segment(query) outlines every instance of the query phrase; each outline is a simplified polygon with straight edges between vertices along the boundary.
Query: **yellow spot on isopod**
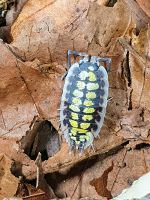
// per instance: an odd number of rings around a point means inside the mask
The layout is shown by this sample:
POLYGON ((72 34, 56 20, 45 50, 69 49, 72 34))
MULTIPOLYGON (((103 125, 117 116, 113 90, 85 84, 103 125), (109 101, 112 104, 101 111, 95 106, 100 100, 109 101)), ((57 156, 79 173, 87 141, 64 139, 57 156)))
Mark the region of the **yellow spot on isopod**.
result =
POLYGON ((88 142, 92 136, 92 133, 91 132, 87 132, 85 138, 88 142))
POLYGON ((87 136, 84 138, 88 141, 91 139, 89 138, 91 137, 87 136))
POLYGON ((93 116, 91 115, 85 115, 81 118, 85 121, 89 121, 93 119, 93 116))
POLYGON ((73 95, 79 98, 83 97, 83 92, 76 89, 76 90, 73 91, 73 95))
POLYGON ((85 80, 88 76, 88 72, 84 71, 83 71, 79 74, 79 78, 82 80, 85 80))
POLYGON ((80 144, 80 141, 76 141, 75 140, 76 144, 80 144))
POLYGON ((86 133, 88 131, 83 129, 77 128, 73 128, 72 127, 71 132, 77 133, 75 134, 80 133, 86 133))
POLYGON ((69 107, 72 111, 76 112, 80 112, 80 110, 78 106, 74 105, 71 104, 69 107))
POLYGON ((85 140, 85 138, 80 138, 80 142, 84 142, 85 140))
POLYGON ((79 119, 78 114, 73 112, 71 114, 72 119, 77 120, 79 119))
POLYGON ((97 79, 96 80, 96 76, 93 72, 89 72, 88 74, 90 82, 91 81, 96 81, 97 79))
POLYGON ((91 113, 95 112, 95 109, 93 108, 84 108, 83 112, 86 113, 91 113))
POLYGON ((76 137, 72 136, 70 138, 75 141, 76 141, 76 137))
POLYGON ((71 128, 71 134, 75 136, 77 134, 77 130, 76 129, 78 128, 71 128))
POLYGON ((86 139, 85 138, 86 135, 80 135, 81 140, 82 139, 86 139))
POLYGON ((78 98, 72 98, 72 102, 76 105, 81 105, 82 103, 82 101, 78 98))
POLYGON ((69 120, 70 123, 72 127, 78 127, 78 122, 74 120, 69 120))
POLYGON ((87 85, 87 89, 90 90, 97 90, 99 88, 99 84, 97 83, 88 83, 87 85))
POLYGON ((94 92, 89 92, 86 94, 86 98, 91 99, 97 98, 96 97, 96 93, 94 92))
POLYGON ((92 101, 88 100, 90 101, 86 100, 85 100, 83 104, 83 105, 87 106, 91 106, 94 105, 92 101))
POLYGON ((90 127, 90 123, 81 123, 80 125, 81 129, 86 129, 90 127))
POLYGON ((77 129, 79 128, 71 128, 71 132, 77 133, 77 129))
POLYGON ((82 81, 78 81, 77 84, 78 89, 82 90, 83 89, 85 88, 85 83, 82 81))

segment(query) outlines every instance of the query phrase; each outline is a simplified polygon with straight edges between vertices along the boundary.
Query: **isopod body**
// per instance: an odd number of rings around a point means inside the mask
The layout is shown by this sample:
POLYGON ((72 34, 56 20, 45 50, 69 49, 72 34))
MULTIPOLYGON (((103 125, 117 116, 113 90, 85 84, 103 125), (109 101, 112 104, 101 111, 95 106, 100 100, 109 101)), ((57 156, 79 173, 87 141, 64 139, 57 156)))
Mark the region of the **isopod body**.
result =
POLYGON ((85 57, 81 60, 71 65, 66 76, 61 99, 60 111, 60 115, 61 129, 63 133, 65 138, 71 149, 78 149, 82 151, 93 144, 93 141, 99 134, 104 121, 106 110, 108 98, 108 92, 109 86, 107 69, 99 63, 107 61, 107 66, 110 64, 111 60, 110 58, 102 58, 93 56, 91 57, 83 53, 69 51, 68 56, 71 54, 79 55, 85 57))

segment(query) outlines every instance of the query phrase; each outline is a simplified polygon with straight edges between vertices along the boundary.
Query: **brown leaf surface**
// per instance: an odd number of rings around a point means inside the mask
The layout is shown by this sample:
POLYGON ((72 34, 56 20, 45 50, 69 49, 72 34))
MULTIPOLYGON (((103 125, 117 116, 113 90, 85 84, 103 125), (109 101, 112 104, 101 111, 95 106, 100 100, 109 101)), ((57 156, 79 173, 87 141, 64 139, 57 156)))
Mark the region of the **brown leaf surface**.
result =
POLYGON ((100 6, 96 3, 92 3, 88 1, 83 0, 75 1, 77 0, 54 1, 48 0, 41 3, 39 0, 36 3, 36 7, 34 6, 35 4, 33 0, 29 0, 24 7, 21 13, 12 27, 11 31, 13 39, 12 45, 18 48, 22 55, 23 51, 27 60, 32 60, 38 58, 42 62, 47 63, 45 62, 58 61, 59 63, 62 61, 66 61, 66 51, 73 48, 79 51, 84 51, 89 52, 93 54, 101 54, 102 52, 106 55, 107 51, 109 51, 110 47, 113 48, 115 39, 125 34, 130 25, 131 21, 131 16, 128 8, 126 4, 122 1, 117 2, 114 7, 108 7, 100 6), (122 22, 121 18, 125 19, 122 22))
MULTIPOLYGON (((133 147, 133 151, 126 152, 126 148, 115 155, 102 160, 86 171, 79 186, 75 192, 74 197, 88 196, 105 199, 109 196, 114 196, 121 192, 122 189, 149 169, 149 161, 148 157, 149 149, 146 148, 142 151, 136 149, 137 145, 145 144, 149 144, 150 125, 150 110, 149 82, 150 76, 149 69, 149 32, 142 29, 139 35, 133 34, 133 28, 145 27, 149 19, 135 1, 127 1, 120 0, 112 7, 107 7, 100 4, 100 1, 72 0, 47 0, 45 1, 37 0, 35 5, 35 0, 28 0, 11 29, 13 40, 10 46, 0 42, 0 78, 1 82, 0 87, 0 96, 1 100, 0 105, 0 151, 21 164, 21 173, 28 179, 36 178, 36 166, 34 161, 30 159, 24 147, 29 146, 28 151, 33 150, 29 147, 38 146, 35 140, 36 133, 44 130, 38 130, 37 122, 46 121, 50 122, 59 133, 58 111, 63 84, 61 77, 65 71, 66 65, 66 50, 71 49, 88 52, 93 55, 108 56, 112 57, 112 64, 109 76, 110 87, 109 92, 112 99, 108 104, 105 122, 101 131, 100 139, 94 141, 95 153, 90 149, 87 150, 80 156, 68 153, 68 146, 62 137, 60 150, 47 160, 42 162, 42 166, 44 174, 59 171, 67 170, 76 163, 94 155, 105 153, 121 145, 126 141, 133 140, 129 144, 128 148, 133 147), (126 38, 128 52, 122 48, 118 41, 121 36, 126 38), (100 192, 90 185, 92 180, 96 180, 96 185, 103 185, 104 190, 100 192), (127 41, 131 40, 131 46, 127 41), (113 170, 111 167, 114 162, 113 170)), ((76 177, 68 180, 57 188, 58 193, 66 193, 70 197, 80 178, 76 177)))
MULTIPOLYGON (((45 119, 51 121, 58 130, 57 113, 57 109, 59 106, 60 101, 61 85, 60 75, 58 73, 46 74, 32 67, 28 64, 28 65, 19 60, 13 55, 5 44, 0 43, 0 47, 3 52, 1 62, 1 76, 2 84, 3 88, 1 89, 2 93, 1 110, 1 136, 0 141, 1 147, 1 152, 4 152, 12 158, 18 162, 22 163, 22 171, 25 176, 30 179, 35 178, 36 172, 36 167, 33 161, 31 161, 29 157, 22 152, 23 145, 20 146, 20 143, 18 143, 22 138, 29 134, 32 129, 33 129, 36 117, 37 115, 37 119, 45 119), (6 60, 6 62, 2 61, 6 60)), ((95 140, 95 145, 96 153, 108 151, 110 149, 121 144, 123 139, 114 134, 119 128, 118 117, 114 117, 114 119, 110 119, 111 112, 116 112, 111 109, 115 109, 115 98, 113 102, 108 109, 108 118, 106 121, 106 126, 103 128, 100 140, 95 140)), ((45 173, 56 171, 63 168, 71 165, 78 161, 86 158, 94 154, 95 154, 92 150, 87 150, 81 157, 70 155, 68 155, 68 149, 67 144, 62 140, 61 150, 47 161, 43 162, 43 168, 45 173)), ((118 107, 118 115, 122 105, 126 105, 124 100, 118 107)), ((117 92, 120 93, 120 98, 121 98, 123 91, 121 90, 117 92)))
POLYGON ((38 188, 36 188, 30 184, 25 184, 21 182, 20 183, 18 189, 15 195, 17 199, 16 200, 20 197, 22 200, 26 199, 29 200, 45 200, 49 199, 46 193, 42 190, 38 188))
POLYGON ((13 175, 12 176, 11 170, 12 160, 9 159, 6 155, 2 154, 0 154, 0 199, 3 199, 5 197, 9 197, 14 196, 17 190, 19 182, 19 179, 17 178, 13 175))
MULTIPOLYGON (((136 25, 137 31, 140 31, 142 27, 143 28, 149 23, 150 19, 150 18, 143 10, 138 4, 138 2, 137 4, 138 0, 125 0, 125 1, 128 5, 131 11, 132 16, 132 20, 134 20, 136 25)), ((139 0, 140 1, 141 1, 143 0, 139 0)), ((143 1, 144 2, 145 0, 143 1)))
POLYGON ((149 92, 150 84, 148 80, 149 80, 150 76, 149 75, 149 68, 150 64, 149 60, 150 48, 149 39, 150 37, 149 32, 149 28, 145 28, 140 30, 140 32, 138 36, 136 36, 133 32, 132 35, 132 46, 128 46, 125 41, 121 40, 120 41, 124 43, 125 47, 129 52, 127 59, 129 60, 129 65, 127 65, 124 69, 125 74, 124 72, 126 82, 126 86, 128 89, 128 111, 124 109, 121 121, 122 130, 121 131, 117 133, 127 139, 133 139, 138 140, 142 142, 144 140, 148 142, 149 144, 149 137, 148 139, 150 127, 149 108, 150 104, 149 103, 149 97, 150 99, 149 92))
POLYGON ((54 73, 49 77, 26 65, 24 63, 17 61, 13 54, 9 50, 6 45, 1 43, 0 47, 3 52, 1 55, 4 59, 1 59, 1 127, 3 128, 1 134, 3 135, 8 133, 13 135, 13 137, 18 137, 19 138, 25 134, 29 127, 34 117, 37 116, 48 119, 57 117, 57 109, 59 105, 60 93, 60 85, 57 85, 59 78, 54 73), (17 129, 19 134, 22 134, 17 136, 17 129), (24 129, 20 130, 20 128, 21 127, 24 129), (6 59, 6 62, 2 62, 6 59), (15 132, 13 134, 14 128, 15 132))
POLYGON ((150 17, 150 4, 149 0, 143 0, 145 1, 141 0, 136 0, 145 13, 150 17))
POLYGON ((95 189, 98 194, 98 195, 108 198, 106 199, 111 199, 112 197, 111 193, 110 192, 107 188, 107 185, 108 175, 113 169, 113 164, 112 162, 112 166, 111 166, 107 169, 106 169, 101 177, 94 179, 90 181, 90 185, 95 187, 95 189))
MULTIPOLYGON (((26 51, 26 59, 37 58, 32 62, 23 63, 17 56, 18 60, 11 52, 15 49, 11 46, 7 46, 1 43, 1 48, 4 53, 2 62, 8 58, 9 63, 1 63, 2 71, 1 75, 3 80, 1 112, 2 130, 1 134, 9 139, 13 137, 18 141, 29 132, 33 129, 34 120, 36 116, 40 119, 45 119, 52 122, 56 129, 58 129, 57 114, 57 108, 59 108, 61 91, 62 84, 60 80, 64 68, 57 64, 41 64, 44 62, 58 60, 65 60, 65 53, 68 48, 72 46, 72 36, 75 40, 73 44, 78 46, 76 50, 83 50, 87 48, 88 43, 97 41, 101 45, 96 49, 100 50, 109 49, 112 37, 116 38, 124 34, 130 26, 130 18, 126 4, 121 1, 112 8, 102 6, 101 8, 94 3, 90 4, 86 1, 72 2, 66 0, 66 7, 62 2, 58 1, 54 2, 50 1, 46 1, 42 4, 38 1, 35 8, 33 1, 28 1, 12 28, 12 32, 14 40, 12 45, 16 46, 21 52, 26 51), (60 20, 59 16, 53 19, 55 13, 69 13, 60 20), (100 18, 102 12, 109 16, 110 21, 105 21, 100 18), (119 17, 124 13, 125 20, 117 31, 117 28, 121 21, 119 17), (45 45, 45 43, 49 45, 51 56, 45 45), (89 33, 88 38, 83 36, 87 33, 87 29, 89 33), (106 29, 106 33, 102 34, 101 31, 106 29), (109 25, 113 26, 110 33, 109 25), (43 47, 39 46, 38 40, 43 47), (97 29, 92 27, 97 25, 97 29), (28 32, 27 37, 24 35, 28 32), (59 59, 55 59, 57 55, 59 59), (54 37, 59 34, 59 37, 54 37), (61 44, 64 49, 61 49, 61 44), (73 25, 75 27, 70 29, 73 25), (38 47, 38 54, 36 46, 38 47), (77 8, 80 8, 79 12, 77 8), (32 26, 32 32, 30 32, 32 26), (37 27, 39 27, 39 32, 37 27), (79 40, 80 46, 78 44, 79 40)), ((121 76, 120 62, 123 60, 123 52, 121 47, 117 47, 120 55, 113 60, 112 72, 110 74, 110 84, 112 88, 110 92, 114 98, 108 107, 108 115, 106 121, 106 126, 103 128, 100 140, 95 141, 95 145, 96 153, 100 152, 104 152, 122 143, 122 139, 114 134, 120 129, 120 124, 119 120, 122 108, 126 105, 126 93, 124 89, 124 82, 121 76), (113 78, 115 74, 115 82, 113 78), (119 89, 115 90, 116 86, 119 89), (112 120, 112 114, 114 117, 112 120)), ((85 158, 93 153, 88 151, 80 158, 68 156, 67 151, 66 144, 62 143, 61 150, 53 157, 43 163, 44 173, 52 172, 72 164, 77 161, 85 158)), ((10 156, 23 163, 22 170, 25 176, 29 178, 35 177, 36 168, 34 163, 25 155, 19 150, 18 152, 19 145, 15 143, 14 153, 9 154, 10 148, 3 148, 10 156)))
POLYGON ((149 108, 150 104, 150 100, 149 102, 150 96, 149 89, 150 85, 149 81, 148 81, 150 77, 150 64, 149 60, 150 50, 150 29, 142 29, 138 37, 134 36, 133 39, 133 46, 141 55, 145 55, 145 62, 143 63, 142 64, 138 57, 132 54, 129 55, 129 61, 131 76, 132 84, 131 86, 133 90, 131 98, 133 108, 141 106, 144 107, 149 108))
POLYGON ((129 151, 125 150, 125 149, 120 151, 115 155, 110 156, 106 158, 103 160, 101 160, 88 169, 83 171, 82 179, 78 176, 73 177, 69 179, 65 180, 61 183, 59 185, 57 188, 56 193, 57 195, 61 195, 66 194, 66 195, 71 197, 73 193, 74 190, 77 189, 76 190, 73 197, 75 199, 79 199, 79 198, 88 196, 94 199, 102 199, 100 200, 112 199, 105 194, 107 194, 108 190, 109 191, 109 195, 115 196, 119 194, 125 188, 129 187, 132 182, 137 179, 144 174, 149 171, 150 167, 150 160, 148 157, 150 148, 144 148, 140 150, 135 150, 129 151), (103 178, 103 177, 106 172, 107 170, 108 172, 108 178, 104 179, 103 178), (112 166, 112 161, 114 164, 113 169, 112 166), (92 188, 91 185, 95 185, 92 188), (108 197, 106 198, 105 199, 105 195, 108 197), (98 189, 99 187, 100 185, 100 190, 98 189), (105 191, 104 193, 102 192, 105 191))

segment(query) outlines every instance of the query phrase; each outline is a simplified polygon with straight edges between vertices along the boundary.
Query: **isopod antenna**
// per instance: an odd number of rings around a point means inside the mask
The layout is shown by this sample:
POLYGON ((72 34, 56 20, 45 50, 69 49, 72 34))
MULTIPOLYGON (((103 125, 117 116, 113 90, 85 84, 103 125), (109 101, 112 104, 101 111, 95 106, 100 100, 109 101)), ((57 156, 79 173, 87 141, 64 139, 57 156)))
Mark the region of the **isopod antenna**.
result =
POLYGON ((68 50, 67 53, 67 62, 68 70, 71 66, 71 55, 75 56, 88 57, 89 55, 88 54, 75 51, 68 50))
POLYGON ((97 61, 100 62, 106 62, 106 69, 108 73, 110 71, 110 67, 111 65, 112 59, 107 57, 103 58, 104 57, 97 57, 97 61))

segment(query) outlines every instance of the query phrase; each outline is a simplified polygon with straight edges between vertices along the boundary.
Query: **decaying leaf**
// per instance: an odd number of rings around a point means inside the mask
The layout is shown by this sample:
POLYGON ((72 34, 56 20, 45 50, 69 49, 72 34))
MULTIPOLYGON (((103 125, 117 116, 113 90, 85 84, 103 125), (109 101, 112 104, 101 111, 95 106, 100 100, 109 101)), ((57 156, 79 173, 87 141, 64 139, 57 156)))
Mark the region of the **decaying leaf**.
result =
MULTIPOLYGON (((63 46, 67 49, 69 47, 63 38, 67 34, 71 35, 68 37, 75 37, 74 45, 77 45, 79 40, 82 47, 81 50, 85 48, 81 41, 81 36, 87 33, 88 26, 92 27, 92 23, 98 27, 91 30, 91 27, 88 31, 90 34, 88 38, 90 44, 89 48, 95 49, 92 45, 95 43, 99 44, 98 51, 104 50, 105 52, 109 43, 110 38, 116 38, 125 34, 130 26, 131 20, 128 5, 120 1, 113 6, 115 7, 107 7, 99 6, 95 3, 89 4, 90 3, 83 4, 84 1, 79 1, 77 5, 72 3, 72 9, 67 7, 63 7, 62 2, 55 2, 47 3, 50 1, 45 1, 46 8, 43 4, 37 3, 37 7, 35 9, 33 1, 29 1, 22 10, 21 14, 15 23, 12 28, 12 34, 14 38, 12 45, 16 46, 21 52, 31 48, 32 49, 31 54, 35 53, 31 46, 38 45, 36 38, 39 37, 40 44, 45 41, 49 40, 50 35, 54 30, 60 34, 61 42, 53 37, 57 34, 52 34, 52 41, 58 43, 57 48, 58 61, 59 63, 62 57, 64 61, 65 54, 60 45, 63 41, 63 46), (52 12, 58 12, 61 6, 61 12, 65 12, 69 8, 68 16, 59 21, 59 18, 53 21, 53 26, 51 23, 50 29, 46 29, 47 27, 46 22, 44 27, 38 31, 35 28, 39 26, 44 21, 41 21, 41 16, 48 24, 53 17, 52 12), (79 17, 79 18, 71 23, 78 28, 68 29, 72 25, 65 23, 69 16, 72 16, 77 7, 84 8, 75 14, 79 17), (34 19, 34 31, 28 36, 31 37, 29 48, 27 47, 28 42, 23 43, 24 34, 29 31, 29 28, 32 27, 33 19, 34 19), (122 24, 119 17, 124 13, 124 24, 122 24), (105 15, 110 16, 108 21, 104 21, 105 15), (85 30, 80 29, 84 22, 85 30), (113 30, 110 35, 110 23, 113 30), (83 33, 79 35, 79 39, 77 36, 80 31, 83 33), (84 9, 88 9, 83 14, 84 9), (103 18, 101 18, 101 13, 103 13, 103 18), (107 33, 102 34, 102 30, 107 33), (41 15, 42 11, 46 14, 41 15), (87 15, 84 14, 88 11, 89 11, 87 15), (116 29, 119 25, 119 30, 116 29), (32 39, 32 33, 34 37, 32 39), (51 14, 49 14, 51 9, 51 14)), ((5 45, 1 47, 12 57, 14 64, 7 67, 10 72, 10 67, 15 69, 14 78, 17 74, 18 81, 17 90, 18 94, 14 93, 16 87, 13 87, 11 93, 15 96, 11 97, 8 89, 2 93, 5 94, 4 100, 8 99, 13 99, 12 105, 15 105, 14 108, 12 106, 8 109, 8 105, 2 107, 2 123, 6 128, 2 130, 2 133, 8 137, 11 133, 14 138, 18 131, 19 137, 20 138, 30 131, 30 125, 36 115, 39 119, 44 118, 51 121, 58 130, 58 122, 56 121, 57 111, 59 104, 60 94, 61 92, 59 74, 63 72, 61 71, 57 74, 51 74, 51 64, 49 69, 50 73, 47 75, 41 66, 42 62, 47 62, 40 59, 47 59, 40 56, 51 55, 43 53, 42 48, 40 48, 39 59, 41 61, 28 62, 27 65, 18 59, 18 61, 5 45), (24 96, 21 98, 21 93, 26 94, 26 102, 24 96), (21 90, 19 90, 18 85, 22 84, 21 90), (18 101, 18 95, 21 100, 22 101, 18 101), (18 115, 18 119, 13 117, 18 115), (33 63, 35 67, 31 67, 33 63), (10 119, 13 121, 10 124, 10 119), (9 121, 9 125, 8 126, 7 120, 9 121), (24 109, 25 113, 21 110, 24 109), (29 105, 26 107, 23 105, 29 105), (7 117, 9 112, 9 118, 7 117)), ((120 123, 118 119, 122 116, 122 110, 126 105, 126 95, 123 78, 121 76, 120 64, 123 58, 123 52, 120 52, 121 56, 113 60, 112 71, 110 74, 110 93, 114 98, 108 107, 108 114, 106 117, 107 128, 110 132, 110 128, 114 132, 120 129, 120 123), (113 114, 113 119, 110 118, 113 114)), ((55 59, 55 51, 52 51, 50 62, 55 59)), ((8 84, 8 88, 11 84, 15 85, 14 80, 16 80, 11 78, 12 82, 8 84)), ((58 70, 56 65, 53 67, 54 73, 58 70)), ((51 49, 56 45, 50 45, 51 49)), ((26 55, 26 59, 30 59, 29 56, 26 55)), ((44 64, 47 70, 48 64, 44 64)), ((36 57, 38 58, 37 53, 36 51, 36 57)), ((70 21, 74 19, 73 16, 70 21)), ((8 77, 5 84, 7 84, 8 77)), ((101 135, 101 142, 103 141, 101 135)), ((5 65, 5 71, 7 69, 5 65)), ((115 40, 111 41, 114 43, 115 40)))
MULTIPOLYGON (((137 1, 131 0, 125 0, 126 4, 127 3, 131 10, 132 15, 132 19, 135 20, 136 28, 138 33, 141 29, 142 28, 144 28, 149 22, 150 18, 143 10, 138 4, 137 2, 142 0, 135 0, 137 1)), ((145 2, 144 0, 143 2, 145 2)))
POLYGON ((129 188, 123 191, 120 195, 113 199, 116 200, 120 200, 129 199, 127 200, 140 199, 142 200, 146 199, 148 200, 149 198, 149 193, 150 193, 148 185, 149 185, 150 177, 150 172, 146 174, 145 174, 133 183, 133 185, 129 188))
POLYGON ((33 186, 29 184, 20 183, 17 191, 15 195, 16 196, 16 200, 19 198, 19 199, 21 198, 23 200, 27 199, 30 200, 36 199, 39 200, 47 200, 48 198, 47 194, 42 190, 38 188, 38 189, 33 186))
POLYGON ((140 0, 136 0, 140 6, 149 17, 150 17, 150 4, 149 0, 143 0, 145 1, 140 0))
POLYGON ((149 59, 150 50, 150 46, 149 37, 150 39, 149 29, 145 30, 142 30, 139 35, 140 36, 135 37, 134 35, 133 40, 133 47, 141 54, 145 55, 145 58, 144 63, 141 63, 141 62, 138 57, 132 54, 129 54, 129 61, 130 69, 132 84, 131 86, 132 88, 133 89, 131 99, 133 108, 134 107, 141 106, 149 108, 150 104, 149 103, 149 97, 150 99, 149 92, 149 78, 150 74, 149 69, 150 64, 149 59))
POLYGON ((114 197, 120 194, 123 189, 129 187, 132 182, 150 170, 150 160, 146 158, 148 157, 150 148, 142 148, 137 150, 137 149, 127 151, 126 149, 120 150, 117 154, 109 156, 103 160, 102 158, 91 167, 86 170, 83 170, 83 175, 81 181, 79 175, 64 180, 57 186, 56 193, 59 196, 66 194, 68 196, 72 196, 74 189, 78 186, 74 195, 74 199, 79 199, 79 198, 88 196, 94 199, 103 199, 101 200, 111 199, 110 195, 114 197), (112 170, 112 161, 114 165, 112 170), (99 187, 102 183, 102 185, 99 189, 99 187), (104 179, 104 174, 106 176, 104 179), (91 182, 93 186, 95 187, 91 186, 91 182), (107 196, 109 193, 109 197, 107 196), (105 196, 106 194, 107 198, 105 196))
MULTIPOLYGON (((83 173, 76 174, 75 177, 69 177, 59 184, 55 190, 61 197, 79 198, 84 197, 106 200, 117 195, 127 186, 150 169, 149 151, 150 137, 150 112, 149 108, 150 104, 149 87, 150 72, 149 61, 150 54, 148 16, 142 11, 148 9, 138 7, 139 1, 129 0, 108 1, 82 0, 47 0, 43 1, 39 0, 29 0, 27 1, 23 0, 18 6, 16 13, 12 10, 7 16, 7 22, 14 14, 17 16, 12 17, 13 25, 11 27, 11 32, 12 36, 7 37, 5 30, 9 31, 9 27, 3 27, 4 32, 0 34, 7 41, 12 42, 9 45, 0 41, 0 96, 1 100, 0 105, 0 152, 5 154, 15 161, 13 173, 18 176, 22 175, 31 180, 36 178, 37 167, 34 160, 38 153, 41 152, 43 161, 41 164, 43 178, 45 174, 55 172, 64 172, 62 176, 67 177, 67 173, 71 167, 75 164, 86 159, 83 173), (69 154, 69 147, 61 136, 62 132, 59 128, 59 119, 58 112, 63 84, 61 77, 66 70, 66 51, 69 49, 86 52, 93 55, 112 57, 112 64, 109 74, 109 99, 105 121, 100 134, 100 139, 95 139, 94 144, 95 152, 90 148, 80 156, 77 154, 69 154), (86 169, 86 162, 89 162, 88 158, 100 154, 101 160, 86 169), (107 152, 112 152, 119 147, 123 149, 114 155, 108 157, 107 152), (101 158, 102 154, 106 154, 107 158, 101 158), (125 41, 121 45, 120 41, 125 41)), ((47 198, 45 194, 48 186, 44 179, 42 179, 42 190, 38 190, 30 185, 24 183, 20 183, 17 193, 21 198, 32 199, 43 199, 47 198), (20 192, 24 190, 24 194, 20 192)), ((12 188, 15 192, 15 183, 12 188)))
POLYGON ((5 197, 9 197, 14 196, 17 190, 19 182, 19 179, 17 178, 13 175, 12 176, 11 170, 12 160, 9 159, 6 155, 2 154, 0 154, 0 199, 3 199, 5 197))
POLYGON ((107 169, 106 169, 101 177, 94 179, 90 181, 90 185, 95 187, 96 192, 100 195, 100 196, 105 197, 108 199, 111 199, 112 197, 111 192, 107 189, 107 185, 108 175, 113 169, 113 164, 112 162, 112 166, 111 166, 107 169))
POLYGON ((93 54, 106 54, 110 47, 114 46, 115 38, 119 37, 125 34, 130 26, 131 21, 131 17, 129 9, 126 3, 120 1, 113 6, 115 7, 108 7, 100 6, 96 3, 83 0, 78 1, 74 0, 72 1, 68 0, 62 1, 52 1, 48 0, 41 3, 40 0, 36 1, 36 8, 33 0, 29 0, 24 7, 21 13, 14 24, 13 24, 11 32, 12 32, 13 40, 12 45, 18 48, 20 52, 24 52, 26 59, 31 60, 38 58, 41 62, 45 63, 49 62, 56 61, 60 63, 66 60, 65 54, 67 50, 73 48, 79 51, 84 51, 89 52, 93 54), (125 20, 121 21, 121 16, 125 20), (61 18, 58 16, 62 16, 61 18))
POLYGON ((21 198, 15 197, 11 197, 9 198, 5 198, 2 200, 24 200, 21 198))
MULTIPOLYGON (((7 45, 1 43, 0 47, 3 53, 0 55, 4 58, 0 60, 1 64, 1 78, 2 82, 1 95, 2 99, 1 104, 1 146, 4 148, 1 148, 1 152, 5 152, 9 156, 22 164, 22 173, 30 179, 35 178, 36 171, 36 167, 33 161, 26 155, 22 152, 26 149, 24 145, 18 146, 21 144, 17 142, 23 138, 26 141, 34 141, 29 137, 31 140, 25 138, 29 136, 32 136, 31 132, 34 127, 33 124, 37 121, 41 119, 45 119, 51 121, 54 127, 58 130, 59 125, 57 119, 58 119, 57 115, 60 102, 60 98, 61 90, 60 86, 61 80, 59 75, 54 73, 47 75, 38 70, 31 67, 22 62, 18 57, 16 58, 7 45), (12 146, 6 145, 7 141, 9 144, 11 140, 12 146), (3 62, 6 58, 7 62, 3 62)), ((71 165, 78 160, 84 159, 94 154, 93 150, 89 150, 83 154, 80 158, 76 155, 74 157, 68 154, 68 148, 66 144, 62 140, 61 150, 53 157, 43 163, 44 173, 53 172, 71 165)), ((109 127, 106 125, 103 129, 100 140, 95 141, 96 155, 99 151, 102 152, 107 151, 117 145, 119 145, 122 143, 122 139, 114 134, 116 126, 118 119, 115 115, 116 110, 113 110, 115 118, 113 120, 110 118, 107 120, 112 124, 111 129, 114 131, 110 132, 109 127)), ((120 106, 118 106, 118 113, 122 105, 125 105, 125 99, 123 102, 121 99, 123 95, 120 92, 120 106)), ((108 111, 109 111, 111 116, 111 109, 115 109, 115 98, 108 111)), ((28 142, 26 143, 30 146, 33 144, 28 142)), ((125 97, 125 92, 121 90, 119 91, 124 93, 125 97)), ((106 124, 108 123, 106 120, 106 124)))

